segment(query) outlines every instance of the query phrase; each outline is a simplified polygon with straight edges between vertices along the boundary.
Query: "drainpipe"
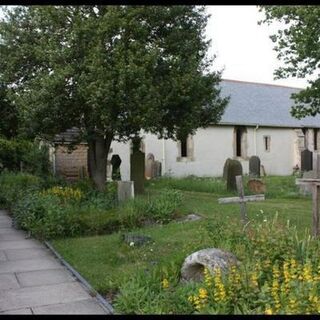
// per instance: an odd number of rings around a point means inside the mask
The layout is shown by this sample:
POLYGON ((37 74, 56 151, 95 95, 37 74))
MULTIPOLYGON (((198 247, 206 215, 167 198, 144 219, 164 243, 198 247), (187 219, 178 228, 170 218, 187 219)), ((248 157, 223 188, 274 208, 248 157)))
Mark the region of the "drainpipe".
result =
POLYGON ((166 166, 165 151, 165 140, 163 137, 162 142, 162 175, 164 175, 166 171, 166 166))
POLYGON ((260 125, 256 125, 255 129, 254 130, 254 155, 257 156, 257 147, 256 134, 257 129, 258 131, 259 126, 260 125))

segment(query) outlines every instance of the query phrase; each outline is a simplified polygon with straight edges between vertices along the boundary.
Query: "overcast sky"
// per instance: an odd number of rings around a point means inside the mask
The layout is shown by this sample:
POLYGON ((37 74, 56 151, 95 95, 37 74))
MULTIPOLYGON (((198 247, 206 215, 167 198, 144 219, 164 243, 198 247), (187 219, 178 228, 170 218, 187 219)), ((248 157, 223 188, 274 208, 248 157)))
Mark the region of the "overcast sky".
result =
POLYGON ((276 53, 273 49, 274 44, 269 37, 279 26, 258 25, 257 21, 264 17, 263 13, 259 12, 257 6, 230 6, 207 6, 207 11, 212 15, 208 23, 207 30, 207 37, 212 40, 210 53, 215 53, 217 56, 213 67, 220 69, 224 67, 223 78, 247 81, 278 84, 283 85, 303 88, 307 85, 307 81, 303 79, 292 78, 279 80, 274 80, 273 71, 282 64, 276 59, 276 53))
MULTIPOLYGON (((227 6, 207 6, 207 11, 212 15, 208 23, 207 30, 207 37, 212 40, 210 53, 215 53, 217 56, 213 66, 214 69, 224 69, 222 77, 226 79, 230 79, 277 84, 304 88, 307 84, 307 80, 293 78, 278 80, 274 80, 273 72, 280 64, 276 57, 276 52, 272 49, 274 45, 269 37, 277 28, 265 25, 258 25, 257 21, 263 17, 263 14, 259 12, 257 7, 253 5, 249 6, 241 6, 229 5, 227 6)), ((1 5, 0 7, 0 18, 1 16, 1 5)))

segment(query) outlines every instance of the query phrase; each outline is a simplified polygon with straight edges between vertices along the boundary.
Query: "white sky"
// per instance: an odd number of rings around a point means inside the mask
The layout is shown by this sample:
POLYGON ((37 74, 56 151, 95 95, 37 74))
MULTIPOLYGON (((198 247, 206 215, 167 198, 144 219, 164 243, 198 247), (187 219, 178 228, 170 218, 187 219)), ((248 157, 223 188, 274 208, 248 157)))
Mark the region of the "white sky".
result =
POLYGON ((207 37, 212 40, 209 53, 215 53, 217 56, 213 68, 220 69, 225 68, 221 78, 229 79, 276 84, 304 88, 307 84, 306 79, 291 78, 278 80, 274 80, 273 71, 282 64, 276 57, 276 53, 273 49, 274 44, 269 37, 272 34, 277 30, 276 27, 270 26, 266 24, 258 25, 257 22, 265 15, 258 11, 258 7, 253 5, 241 6, 229 5, 227 6, 207 6, 207 12, 212 14, 207 26, 207 37))
MULTIPOLYGON (((274 80, 273 71, 282 64, 276 59, 276 53, 273 49, 274 45, 269 37, 272 34, 276 32, 276 27, 265 25, 258 25, 257 21, 263 17, 263 13, 258 12, 258 7, 253 5, 249 6, 242 5, 240 6, 230 5, 225 6, 207 6, 207 12, 211 14, 207 28, 207 37, 212 40, 209 54, 216 54, 217 58, 214 62, 213 69, 220 69, 224 68, 221 78, 247 81, 278 84, 283 85, 304 88, 308 82, 304 79, 291 78, 279 80, 274 80)), ((2 16, 0 5, 0 17, 2 16)))

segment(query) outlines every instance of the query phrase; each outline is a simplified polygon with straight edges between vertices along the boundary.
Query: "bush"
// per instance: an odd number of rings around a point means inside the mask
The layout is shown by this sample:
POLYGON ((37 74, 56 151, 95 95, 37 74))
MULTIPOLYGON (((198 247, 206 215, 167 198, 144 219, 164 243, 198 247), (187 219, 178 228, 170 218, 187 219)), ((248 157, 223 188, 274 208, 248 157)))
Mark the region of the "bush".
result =
POLYGON ((121 225, 126 229, 131 229, 139 227, 147 223, 167 223, 174 219, 178 215, 177 208, 181 204, 182 200, 182 192, 172 189, 165 189, 157 194, 155 197, 146 199, 142 198, 137 198, 127 202, 118 210, 121 211, 120 215, 121 225))
POLYGON ((27 230, 34 236, 39 239, 48 239, 72 234, 72 226, 70 223, 73 212, 70 207, 64 206, 61 205, 61 200, 58 196, 50 194, 43 194, 38 192, 34 192, 23 198, 13 207, 13 212, 17 226, 25 230, 27 230))
POLYGON ((3 172, 0 176, 0 202, 2 206, 10 210, 15 203, 27 195, 31 194, 36 191, 40 190, 42 183, 41 179, 39 177, 29 174, 25 173, 21 173, 3 172))
POLYGON ((43 176, 50 174, 50 164, 49 160, 48 147, 44 145, 41 145, 37 142, 33 142, 25 140, 8 140, 0 137, 0 169, 2 170, 6 169, 12 171, 20 171, 21 169, 25 172, 36 175, 43 176))

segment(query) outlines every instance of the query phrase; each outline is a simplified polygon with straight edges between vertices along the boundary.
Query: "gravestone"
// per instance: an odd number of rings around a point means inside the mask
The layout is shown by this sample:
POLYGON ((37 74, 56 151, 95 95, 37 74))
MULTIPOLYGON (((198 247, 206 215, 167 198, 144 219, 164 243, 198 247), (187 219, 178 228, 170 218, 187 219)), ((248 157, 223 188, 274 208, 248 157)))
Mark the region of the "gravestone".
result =
POLYGON ((150 152, 147 156, 146 163, 145 173, 146 179, 150 179, 154 177, 154 165, 155 159, 153 154, 151 153, 150 152))
POLYGON ((161 170, 162 166, 160 165, 162 165, 160 161, 155 161, 153 165, 153 177, 160 177, 161 175, 161 170))
POLYGON ((307 171, 311 171, 313 168, 313 153, 307 149, 306 149, 301 152, 301 170, 302 172, 307 171))
POLYGON ((236 176, 242 176, 242 172, 243 172, 241 163, 237 160, 231 160, 231 158, 229 162, 227 159, 228 162, 226 166, 226 174, 227 186, 227 190, 231 191, 232 190, 237 190, 236 181, 236 176))
POLYGON ((260 158, 257 156, 251 156, 249 160, 249 176, 252 177, 260 178, 260 164, 261 166, 260 158))
POLYGON ((203 280, 204 276, 204 268, 207 268, 211 274, 215 274, 215 269, 218 268, 223 272, 225 272, 233 265, 238 265, 239 263, 236 257, 232 253, 215 248, 206 248, 193 253, 186 258, 183 263, 181 270, 181 281, 183 282, 194 281, 198 282, 203 280))
POLYGON ((133 181, 118 181, 118 186, 117 190, 118 194, 118 201, 121 202, 125 201, 126 200, 134 198, 134 185, 133 181))
POLYGON ((227 177, 227 169, 230 164, 230 161, 233 159, 229 158, 225 161, 225 163, 223 169, 223 179, 225 179, 226 181, 227 177))
POLYGON ((135 195, 140 194, 144 192, 145 171, 145 153, 135 149, 131 155, 130 158, 130 165, 131 169, 130 176, 130 180, 134 182, 134 191, 135 195))
POLYGON ((110 162, 111 162, 112 168, 112 180, 121 180, 120 166, 122 161, 121 160, 120 156, 118 154, 114 154, 116 155, 113 155, 110 162))
MULTIPOLYGON (((312 185, 308 184, 300 184, 299 187, 299 193, 303 195, 308 195, 312 194, 312 185)), ((317 171, 315 170, 309 170, 311 171, 307 171, 303 172, 303 179, 316 179, 320 178, 317 171)))
POLYGON ((259 179, 250 179, 247 184, 248 188, 251 192, 258 193, 265 193, 266 191, 265 183, 261 182, 263 181, 259 179))
POLYGON ((148 236, 141 235, 127 234, 123 234, 119 237, 121 237, 121 240, 131 246, 140 246, 152 241, 152 238, 148 236))

